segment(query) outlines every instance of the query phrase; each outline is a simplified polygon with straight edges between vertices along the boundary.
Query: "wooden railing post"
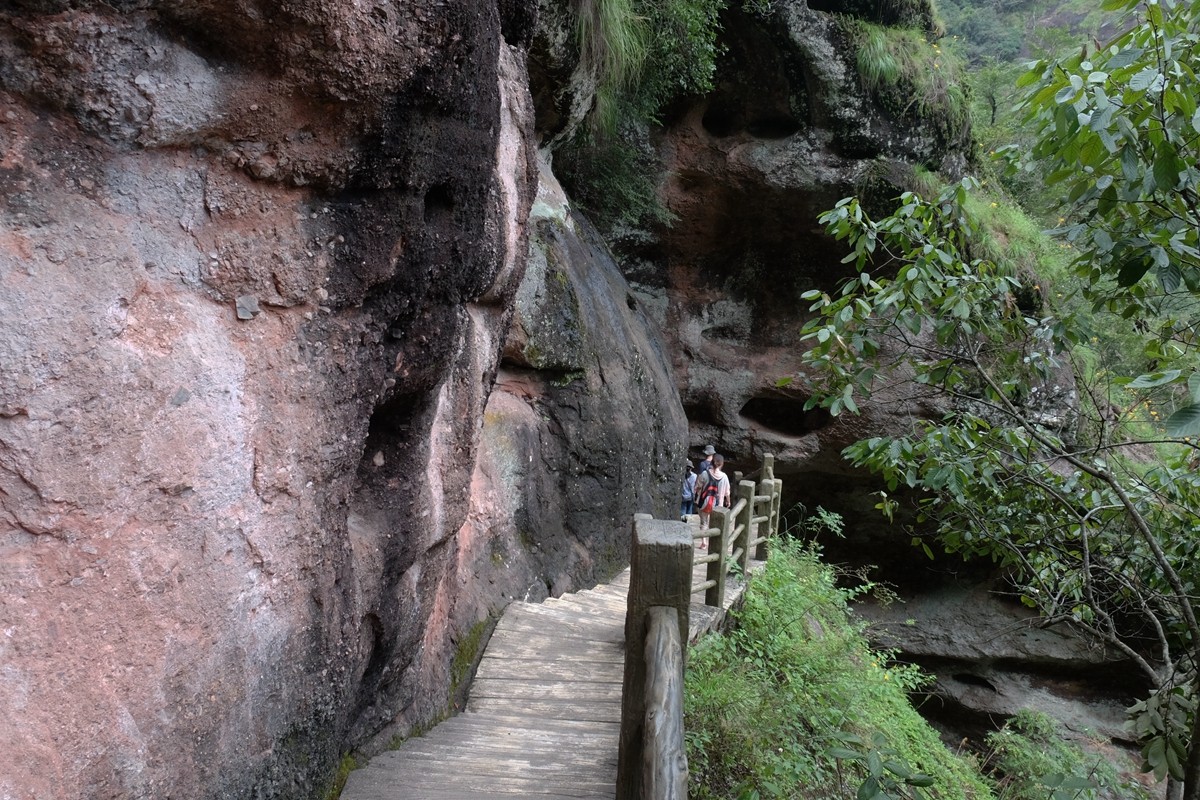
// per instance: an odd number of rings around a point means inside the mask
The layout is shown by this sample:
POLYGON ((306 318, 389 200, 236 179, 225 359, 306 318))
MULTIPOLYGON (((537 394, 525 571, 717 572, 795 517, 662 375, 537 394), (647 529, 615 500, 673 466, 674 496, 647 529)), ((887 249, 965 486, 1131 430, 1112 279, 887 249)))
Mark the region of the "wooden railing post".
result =
POLYGON ((642 766, 642 797, 654 800, 687 800, 688 763, 686 755, 683 720, 684 682, 683 644, 679 637, 678 614, 676 608, 656 606, 649 609, 644 657, 647 672, 646 709, 644 728, 645 751, 642 766))
POLYGON ((707 563, 706 581, 715 581, 714 585, 707 589, 705 595, 705 605, 721 608, 724 604, 726 580, 730 547, 728 532, 731 528, 727 508, 714 508, 709 523, 711 527, 718 529, 718 533, 708 537, 708 553, 718 555, 717 560, 707 563))
POLYGON ((687 647, 693 549, 692 528, 686 523, 671 521, 634 518, 630 581, 625 628, 625 657, 616 800, 641 800, 643 787, 643 756, 646 734, 646 640, 649 610, 657 606, 675 609, 681 647, 687 647))
POLYGON ((734 522, 735 527, 741 526, 742 530, 734 545, 735 551, 741 548, 741 557, 738 561, 744 578, 748 579, 750 574, 751 546, 754 530, 753 526, 755 485, 750 481, 742 481, 737 485, 735 504, 739 501, 744 500, 744 506, 734 522))
POLYGON ((779 535, 781 509, 782 487, 783 483, 782 479, 777 478, 773 480, 774 489, 771 507, 771 531, 772 535, 779 535))

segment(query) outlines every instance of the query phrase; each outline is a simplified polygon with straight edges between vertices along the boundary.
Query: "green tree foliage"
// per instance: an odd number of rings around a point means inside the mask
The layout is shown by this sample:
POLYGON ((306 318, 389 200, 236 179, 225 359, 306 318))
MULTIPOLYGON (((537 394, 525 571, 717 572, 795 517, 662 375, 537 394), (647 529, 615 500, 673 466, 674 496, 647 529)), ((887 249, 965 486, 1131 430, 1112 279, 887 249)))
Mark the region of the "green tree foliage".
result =
POLYGON ((1074 205, 1068 217, 1074 221, 1059 231, 1078 251, 1077 270, 1097 308, 1112 310, 1144 327, 1153 321, 1155 337, 1147 342, 1148 352, 1164 368, 1139 380, 1142 386, 1190 382, 1190 397, 1167 423, 1173 435, 1200 434, 1200 381, 1187 363, 1173 365, 1194 350, 1200 328, 1200 169, 1200 110, 1196 71, 1200 61, 1200 4, 1169 0, 1108 0, 1105 9, 1130 14, 1130 28, 1098 53, 1081 52, 1065 60, 1039 63, 1020 80, 1022 85, 1036 87, 1029 105, 1040 135, 1030 163, 1074 205))
MULTIPOLYGON (((1194 730, 1200 635, 1194 602, 1200 542, 1200 481, 1189 460, 1196 451, 1188 441, 1174 439, 1161 462, 1139 463, 1137 432, 1113 419, 1107 398, 1084 387, 1073 410, 1070 377, 1062 369, 1088 334, 1075 320, 1044 315, 1031 308, 1021 280, 1007 265, 971 255, 978 230, 964 209, 973 181, 968 178, 932 202, 906 192, 894 214, 875 222, 855 199, 844 200, 821 218, 830 233, 853 248, 848 258, 860 274, 834 295, 810 291, 815 317, 806 327, 807 361, 818 386, 810 403, 852 412, 883 383, 906 377, 940 399, 946 412, 942 419, 916 422, 910 435, 863 440, 846 449, 847 458, 882 475, 891 494, 902 486, 915 491, 919 519, 933 524, 941 545, 950 552, 993 559, 1009 570, 1021 599, 1051 621, 1071 624, 1100 638, 1139 665, 1152 692, 1136 717, 1148 768, 1181 784, 1186 800, 1200 798, 1200 745, 1194 730), (1074 413, 1097 422, 1099 434, 1080 439, 1074 413)), ((896 501, 886 494, 879 505, 890 514, 896 501)))

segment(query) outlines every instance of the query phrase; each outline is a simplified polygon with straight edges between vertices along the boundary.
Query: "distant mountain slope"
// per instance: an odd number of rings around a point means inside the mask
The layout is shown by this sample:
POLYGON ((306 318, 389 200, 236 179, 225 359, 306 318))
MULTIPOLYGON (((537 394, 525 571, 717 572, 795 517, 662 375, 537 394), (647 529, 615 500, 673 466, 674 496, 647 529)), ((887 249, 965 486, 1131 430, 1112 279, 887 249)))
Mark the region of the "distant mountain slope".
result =
POLYGON ((1008 62, 1038 57, 1046 53, 1060 52, 1088 40, 1106 42, 1121 29, 1121 17, 1101 10, 1096 0, 940 0, 938 8, 949 36, 955 37, 962 43, 965 55, 975 64, 991 61, 1008 62))

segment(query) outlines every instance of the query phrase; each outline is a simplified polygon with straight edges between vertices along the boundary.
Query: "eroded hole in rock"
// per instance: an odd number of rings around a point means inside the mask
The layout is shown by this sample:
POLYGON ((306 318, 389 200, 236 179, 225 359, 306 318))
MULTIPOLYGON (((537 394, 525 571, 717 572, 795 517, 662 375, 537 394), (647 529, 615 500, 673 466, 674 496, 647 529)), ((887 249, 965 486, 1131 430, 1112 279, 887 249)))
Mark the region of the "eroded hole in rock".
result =
POLYGON ((923 21, 920 14, 919 5, 895 0, 808 0, 808 5, 811 10, 851 16, 886 25, 902 25, 906 27, 920 26, 923 21))
POLYGON ((362 620, 363 638, 370 640, 370 654, 363 678, 363 686, 374 686, 378 681, 389 658, 389 648, 384 637, 382 624, 378 616, 373 613, 368 613, 362 620))
POLYGON ((717 416, 714 409, 708 404, 695 402, 697 403, 684 403, 683 407, 685 415, 689 422, 702 424, 713 425, 719 424, 717 416))
POLYGON ((973 686, 976 686, 987 689, 993 692, 997 691, 996 687, 989 681, 982 677, 969 673, 955 673, 952 678, 960 683, 973 686))
POLYGON ((362 460, 359 471, 360 477, 380 473, 388 475, 402 470, 399 453, 408 441, 410 429, 421 405, 421 395, 400 393, 393 396, 377 406, 371 416, 362 460))
POLYGON ((802 127, 799 121, 791 117, 777 116, 752 121, 747 127, 747 131, 754 137, 764 139, 782 139, 790 137, 799 131, 802 127))
POLYGON ((704 329, 704 335, 709 338, 735 342, 739 341, 744 338, 744 333, 736 327, 728 325, 719 325, 704 329))
POLYGON ((713 136, 720 138, 731 136, 738 131, 738 123, 736 115, 731 110, 714 106, 709 108, 702 117, 701 124, 706 131, 713 136))
POLYGON ((808 0, 808 6, 811 10, 829 13, 843 11, 844 0, 808 0))
POLYGON ((800 398, 780 398, 761 397, 753 398, 743 406, 740 412, 742 417, 773 431, 791 436, 802 436, 819 430, 829 424, 831 417, 828 410, 819 408, 804 410, 805 400, 800 398))
POLYGON ((446 184, 438 184, 431 187, 424 196, 424 219, 427 224, 435 224, 439 222, 448 220, 452 217, 455 205, 451 187, 446 184))

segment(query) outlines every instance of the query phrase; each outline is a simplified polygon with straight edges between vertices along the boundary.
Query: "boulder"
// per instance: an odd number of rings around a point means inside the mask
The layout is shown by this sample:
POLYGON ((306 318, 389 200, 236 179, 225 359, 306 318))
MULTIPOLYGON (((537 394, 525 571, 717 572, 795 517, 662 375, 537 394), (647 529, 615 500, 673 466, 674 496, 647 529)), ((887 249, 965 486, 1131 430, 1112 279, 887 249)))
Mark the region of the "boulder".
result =
POLYGON ((921 587, 901 587, 897 598, 884 604, 872 599, 855 605, 855 611, 867 624, 867 633, 873 644, 903 662, 918 664, 931 681, 913 697, 923 714, 939 728, 948 744, 984 751, 986 735, 1026 708, 1044 713, 1059 721, 1064 735, 1132 777, 1140 762, 1134 738, 1125 726, 1127 709, 1150 689, 1146 678, 1124 654, 1079 630, 1061 624, 1049 626, 1004 590, 1004 584, 977 576, 963 581, 962 577, 931 580, 921 587))

